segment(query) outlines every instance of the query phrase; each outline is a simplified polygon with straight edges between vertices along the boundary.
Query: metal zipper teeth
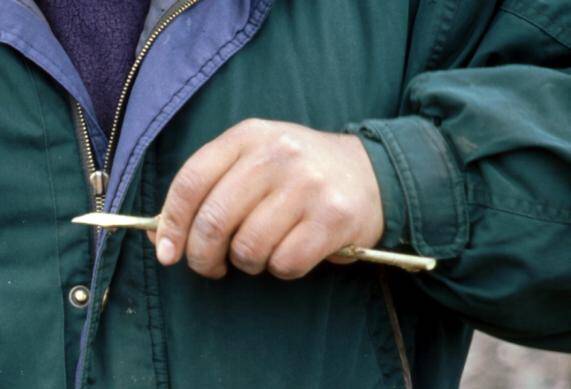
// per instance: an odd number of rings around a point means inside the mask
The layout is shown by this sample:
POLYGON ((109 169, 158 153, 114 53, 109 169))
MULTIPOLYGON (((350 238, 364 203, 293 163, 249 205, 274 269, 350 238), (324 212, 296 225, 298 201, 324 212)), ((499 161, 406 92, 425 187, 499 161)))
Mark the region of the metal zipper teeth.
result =
POLYGON ((108 173, 110 165, 114 147, 115 140, 118 134, 119 123, 122 115, 123 107, 129 92, 131 85, 142 62, 152 45, 167 26, 181 14, 198 2, 198 0, 189 0, 184 2, 175 10, 161 22, 156 27, 152 32, 145 43, 141 51, 135 60, 128 74, 120 96, 114 118, 111 132, 109 138, 109 146, 107 149, 104 159, 104 171, 108 173))
POLYGON ((97 171, 94 157, 92 148, 91 148, 89 135, 86 121, 85 116, 82 109, 80 104, 77 101, 76 104, 77 117, 81 131, 81 138, 80 142, 85 156, 84 160, 86 165, 88 176, 87 174, 87 179, 94 198, 94 203, 95 211, 98 212, 102 211, 103 209, 105 199, 104 195, 95 195, 92 188, 90 182, 89 184, 90 176, 97 171))
MULTIPOLYGON (((110 170, 111 159, 113 155, 118 134, 119 126, 125 102, 136 74, 143 60, 153 44, 166 27, 184 12, 197 3, 200 0, 189 0, 184 2, 158 24, 151 33, 140 52, 137 56, 128 74, 120 94, 116 110, 114 116, 108 142, 108 146, 104 155, 103 172, 108 174, 110 170)), ((90 175, 97 171, 90 140, 88 130, 83 110, 79 103, 75 103, 77 104, 78 115, 82 132, 82 142, 86 158, 88 172, 90 175)), ((95 196, 95 207, 96 212, 102 211, 104 206, 105 195, 95 196)))
POLYGON ((81 142, 85 153, 85 161, 87 165, 87 169, 89 174, 90 174, 96 171, 96 167, 94 159, 92 150, 90 146, 90 140, 89 135, 87 130, 87 126, 84 114, 79 103, 76 102, 77 116, 78 118, 82 136, 81 142))

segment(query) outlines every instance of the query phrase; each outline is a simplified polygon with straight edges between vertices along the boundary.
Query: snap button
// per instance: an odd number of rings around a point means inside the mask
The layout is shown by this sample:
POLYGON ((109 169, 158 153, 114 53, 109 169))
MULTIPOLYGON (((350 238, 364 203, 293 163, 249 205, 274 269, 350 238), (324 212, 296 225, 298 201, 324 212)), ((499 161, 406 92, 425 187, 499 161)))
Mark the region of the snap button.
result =
POLYGON ((89 289, 82 285, 77 285, 72 288, 69 293, 69 301, 74 307, 79 308, 84 308, 88 304, 89 300, 89 289))

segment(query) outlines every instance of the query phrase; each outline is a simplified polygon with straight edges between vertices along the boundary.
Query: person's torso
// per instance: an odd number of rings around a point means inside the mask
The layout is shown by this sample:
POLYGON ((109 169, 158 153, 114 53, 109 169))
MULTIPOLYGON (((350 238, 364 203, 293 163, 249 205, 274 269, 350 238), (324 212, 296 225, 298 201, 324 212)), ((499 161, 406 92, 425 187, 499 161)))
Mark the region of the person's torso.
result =
MULTIPOLYGON (((0 208, 0 296, 2 308, 0 326, 0 382, 11 387, 72 387, 78 357, 81 381, 89 387, 143 388, 166 387, 238 388, 257 386, 272 388, 390 388, 403 386, 399 358, 375 267, 321 265, 305 279, 287 283, 268 276, 251 277, 234 270, 222 281, 208 281, 190 272, 183 264, 168 269, 157 266, 153 249, 142 233, 118 231, 108 236, 95 261, 93 237, 88 228, 69 224, 71 218, 92 209, 77 125, 69 93, 61 85, 63 77, 53 72, 54 79, 28 59, 9 46, 0 45, 0 192, 4 195, 0 208), (68 302, 68 292, 76 285, 91 286, 91 308, 76 308, 68 302), (109 300, 102 304, 107 289, 109 300)), ((431 58, 429 43, 410 65, 408 55, 414 13, 406 1, 320 1, 306 2, 276 1, 266 21, 267 1, 257 1, 257 8, 240 10, 242 26, 216 26, 233 32, 197 57, 161 57, 161 52, 172 53, 184 40, 167 28, 145 59, 126 110, 124 130, 136 135, 117 146, 122 154, 107 203, 113 211, 151 215, 158 212, 172 178, 190 154, 237 122, 254 117, 291 121, 326 131, 340 131, 347 123, 371 117, 393 117, 398 114, 402 90, 411 68, 423 69, 431 58), (189 61, 192 65, 173 75, 172 61, 189 61), (261 30, 241 49, 257 28, 261 30), (149 93, 162 96, 147 99, 149 93)), ((458 381, 469 332, 451 318, 436 319, 427 300, 414 309, 416 290, 398 295, 400 309, 408 318, 403 325, 412 360, 421 353, 414 345, 434 346, 435 360, 422 359, 436 367, 435 381, 447 379, 452 387, 458 381), (460 357, 447 368, 441 340, 431 338, 430 332, 444 328, 451 330, 449 357, 460 357)), ((192 9, 179 17, 191 30, 196 23, 192 9)), ((206 33, 186 37, 189 46, 210 40, 206 33)), ((435 15, 447 6, 439 3, 435 15)), ((438 27, 422 26, 428 32, 438 27)))

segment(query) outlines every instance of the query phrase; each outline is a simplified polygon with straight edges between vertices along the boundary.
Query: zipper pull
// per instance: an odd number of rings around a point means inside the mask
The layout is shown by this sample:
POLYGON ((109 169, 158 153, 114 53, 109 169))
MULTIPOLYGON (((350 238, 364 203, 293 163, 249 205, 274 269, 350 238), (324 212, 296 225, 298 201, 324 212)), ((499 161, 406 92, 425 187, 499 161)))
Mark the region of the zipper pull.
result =
POLYGON ((93 191, 96 196, 101 196, 105 195, 107 188, 108 181, 109 177, 107 173, 103 171, 95 171, 90 175, 89 180, 92 187, 93 191))

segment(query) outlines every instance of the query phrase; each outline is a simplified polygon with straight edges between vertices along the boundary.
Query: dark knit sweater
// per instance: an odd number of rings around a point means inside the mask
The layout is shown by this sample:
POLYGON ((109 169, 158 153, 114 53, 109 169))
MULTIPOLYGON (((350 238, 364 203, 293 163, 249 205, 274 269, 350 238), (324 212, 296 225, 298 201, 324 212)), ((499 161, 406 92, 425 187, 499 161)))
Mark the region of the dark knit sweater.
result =
POLYGON ((44 14, 56 36, 70 57, 80 74, 92 99, 99 122, 107 133, 111 128, 115 109, 126 76, 134 60, 136 47, 149 7, 149 0, 35 0, 44 14))

